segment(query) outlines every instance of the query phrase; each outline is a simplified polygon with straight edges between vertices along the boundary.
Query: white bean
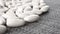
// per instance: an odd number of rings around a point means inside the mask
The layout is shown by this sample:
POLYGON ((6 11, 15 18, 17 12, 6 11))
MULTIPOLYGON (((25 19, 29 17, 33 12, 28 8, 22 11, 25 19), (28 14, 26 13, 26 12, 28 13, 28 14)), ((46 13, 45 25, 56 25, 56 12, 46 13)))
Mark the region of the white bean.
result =
POLYGON ((3 13, 7 11, 9 9, 3 6, 2 7, 1 9, 0 7, 0 13, 3 13))
POLYGON ((39 10, 43 12, 44 12, 48 11, 49 7, 50 6, 44 6, 39 10))
POLYGON ((38 5, 40 2, 40 0, 32 0, 32 4, 34 5, 38 5))
POLYGON ((31 15, 24 18, 24 20, 28 22, 33 22, 39 19, 39 16, 37 15, 31 15))
POLYGON ((6 14, 2 15, 4 18, 16 18, 16 16, 14 12, 14 10, 10 9, 6 14))
POLYGON ((0 34, 6 33, 5 32, 7 29, 4 25, 0 25, 0 34))
POLYGON ((16 6, 14 2, 12 1, 8 1, 10 2, 5 2, 5 4, 9 7, 7 8, 12 8, 16 6))
POLYGON ((8 18, 7 20, 7 24, 6 22, 7 26, 12 27, 16 27, 21 26, 25 24, 25 21, 21 19, 15 18, 8 18))
POLYGON ((29 3, 33 1, 31 0, 22 0, 23 4, 29 3))
POLYGON ((28 11, 32 11, 33 9, 29 6, 25 8, 24 11, 24 12, 28 11))
POLYGON ((5 20, 1 15, 0 17, 0 25, 1 25, 5 24, 5 20))
POLYGON ((16 15, 20 18, 23 18, 29 15, 28 13, 24 13, 16 15))
POLYGON ((44 0, 40 0, 40 3, 44 3, 44 0))
POLYGON ((33 12, 32 13, 36 14, 37 15, 43 14, 42 13, 42 11, 35 9, 31 11, 33 12))
POLYGON ((19 6, 17 10, 16 9, 16 13, 17 15, 23 13, 23 8, 24 10, 23 6, 19 6))
POLYGON ((0 5, 3 6, 4 6, 4 4, 2 0, 0 0, 0 5))
POLYGON ((42 3, 38 6, 41 8, 46 5, 46 3, 42 3))

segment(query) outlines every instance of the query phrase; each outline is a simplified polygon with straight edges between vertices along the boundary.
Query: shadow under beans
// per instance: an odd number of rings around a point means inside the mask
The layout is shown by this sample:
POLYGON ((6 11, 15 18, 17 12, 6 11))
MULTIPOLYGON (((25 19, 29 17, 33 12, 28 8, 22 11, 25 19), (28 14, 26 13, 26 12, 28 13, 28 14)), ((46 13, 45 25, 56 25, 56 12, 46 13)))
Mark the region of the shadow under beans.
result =
POLYGON ((41 16, 49 14, 49 11, 45 12, 44 12, 38 16, 41 16))

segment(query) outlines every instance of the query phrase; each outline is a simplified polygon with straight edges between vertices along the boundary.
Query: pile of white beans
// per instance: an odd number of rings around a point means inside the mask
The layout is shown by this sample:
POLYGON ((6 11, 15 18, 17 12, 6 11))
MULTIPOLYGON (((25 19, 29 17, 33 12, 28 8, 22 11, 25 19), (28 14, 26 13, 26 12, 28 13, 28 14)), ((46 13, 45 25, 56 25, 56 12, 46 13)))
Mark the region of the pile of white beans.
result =
POLYGON ((3 34, 7 29, 5 25, 5 24, 9 27, 16 27, 24 25, 26 22, 32 22, 36 21, 40 18, 39 14, 40 16, 43 12, 47 12, 49 8, 48 4, 47 6, 46 3, 43 1, 45 0, 0 0, 0 34, 3 34))

